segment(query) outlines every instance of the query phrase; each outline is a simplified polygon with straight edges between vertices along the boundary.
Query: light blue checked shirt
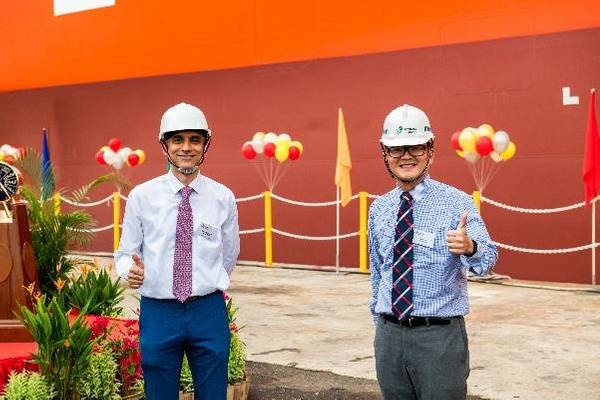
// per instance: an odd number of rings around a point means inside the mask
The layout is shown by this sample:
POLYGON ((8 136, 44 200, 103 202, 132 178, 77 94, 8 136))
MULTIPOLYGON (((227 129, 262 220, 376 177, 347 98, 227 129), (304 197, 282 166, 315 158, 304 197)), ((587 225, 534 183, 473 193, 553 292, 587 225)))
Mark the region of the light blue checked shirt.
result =
MULTIPOLYGON (((428 177, 410 192, 414 200, 413 216, 414 220, 414 229, 433 235, 433 248, 414 243, 413 298, 414 308, 410 315, 417 316, 442 317, 463 316, 469 312, 467 285, 467 273, 469 269, 479 275, 484 275, 495 265, 498 255, 496 248, 492 243, 484 223, 470 196, 457 189, 428 177), (451 254, 446 243, 446 234, 448 230, 456 229, 461 216, 464 212, 468 213, 466 229, 469 237, 477 242, 478 252, 471 257, 451 254)), ((397 187, 391 191, 377 198, 370 206, 368 224, 368 237, 372 290, 370 309, 375 322, 379 314, 392 314, 391 305, 393 246, 402 190, 397 187)))

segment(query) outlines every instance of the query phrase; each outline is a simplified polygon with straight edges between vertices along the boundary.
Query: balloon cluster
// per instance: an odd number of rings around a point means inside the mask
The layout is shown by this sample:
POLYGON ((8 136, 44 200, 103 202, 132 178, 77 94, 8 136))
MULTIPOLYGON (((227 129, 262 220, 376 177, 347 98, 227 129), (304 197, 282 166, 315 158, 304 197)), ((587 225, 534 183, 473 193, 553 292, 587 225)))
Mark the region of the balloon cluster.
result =
POLYGON ((0 146, 0 161, 5 161, 3 162, 11 163, 23 156, 25 151, 24 148, 16 148, 8 144, 3 144, 5 145, 0 146))
POLYGON ((117 138, 113 138, 109 140, 108 145, 103 146, 96 154, 95 158, 98 163, 102 165, 108 165, 118 170, 119 170, 125 165, 132 167, 142 164, 145 160, 146 156, 144 151, 139 149, 135 151, 128 147, 121 147, 121 141, 117 138))
POLYGON ((296 160, 303 154, 303 146, 301 142, 295 141, 286 133, 282 133, 278 135, 272 132, 267 133, 261 132, 256 132, 251 140, 244 143, 241 149, 241 153, 244 158, 248 160, 254 159, 258 154, 262 154, 268 158, 273 158, 282 163, 288 160, 296 160))
POLYGON ((452 146, 460 157, 473 164, 482 158, 488 156, 496 163, 509 160, 516 154, 516 145, 511 141, 507 132, 501 130, 495 132, 491 125, 487 124, 483 124, 476 128, 468 127, 452 135, 451 140, 452 146))

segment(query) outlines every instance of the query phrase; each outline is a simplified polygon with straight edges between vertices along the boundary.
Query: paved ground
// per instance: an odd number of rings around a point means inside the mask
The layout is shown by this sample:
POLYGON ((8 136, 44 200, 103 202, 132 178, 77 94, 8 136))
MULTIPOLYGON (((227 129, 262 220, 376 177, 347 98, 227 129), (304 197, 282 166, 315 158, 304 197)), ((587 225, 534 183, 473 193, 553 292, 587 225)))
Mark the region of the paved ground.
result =
MULTIPOLYGON (((557 400, 567 398, 583 400, 600 399, 600 293, 557 291, 505 286, 470 282, 470 290, 472 310, 467 320, 471 353, 471 375, 469 379, 469 393, 493 400, 531 399, 557 400)), ((250 360, 260 362, 320 371, 370 380, 375 378, 372 344, 374 331, 367 307, 370 294, 369 276, 360 274, 337 274, 329 272, 239 266, 234 273, 230 293, 240 308, 239 319, 250 360)))

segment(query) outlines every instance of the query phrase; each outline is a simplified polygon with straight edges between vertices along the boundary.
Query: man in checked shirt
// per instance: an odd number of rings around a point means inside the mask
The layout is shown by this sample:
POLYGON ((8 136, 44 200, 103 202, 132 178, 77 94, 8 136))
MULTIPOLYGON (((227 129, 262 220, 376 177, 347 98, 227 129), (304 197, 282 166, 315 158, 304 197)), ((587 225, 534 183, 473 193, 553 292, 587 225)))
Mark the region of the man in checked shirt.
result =
POLYGON ((413 399, 424 400, 466 399, 467 390, 466 380, 469 374, 468 340, 463 316, 468 313, 467 273, 469 269, 480 276, 489 272, 496 262, 498 255, 483 222, 469 195, 455 188, 432 179, 427 175, 434 153, 434 138, 427 115, 420 109, 406 104, 395 109, 386 117, 380 142, 384 163, 388 172, 396 182, 396 187, 374 201, 370 208, 368 223, 372 294, 370 308, 376 327, 374 344, 377 376, 385 400, 413 399))

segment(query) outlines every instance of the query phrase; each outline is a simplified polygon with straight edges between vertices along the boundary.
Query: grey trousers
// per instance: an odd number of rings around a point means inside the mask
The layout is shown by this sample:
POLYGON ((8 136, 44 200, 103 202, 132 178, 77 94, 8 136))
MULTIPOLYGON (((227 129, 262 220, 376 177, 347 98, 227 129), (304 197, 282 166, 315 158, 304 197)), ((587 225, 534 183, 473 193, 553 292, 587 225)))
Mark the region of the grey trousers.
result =
POLYGON ((411 328, 389 322, 379 316, 374 343, 377 376, 383 396, 385 400, 466 400, 467 387, 466 382, 469 373, 469 363, 468 340, 463 317, 452 318, 450 324, 413 327, 411 328))

